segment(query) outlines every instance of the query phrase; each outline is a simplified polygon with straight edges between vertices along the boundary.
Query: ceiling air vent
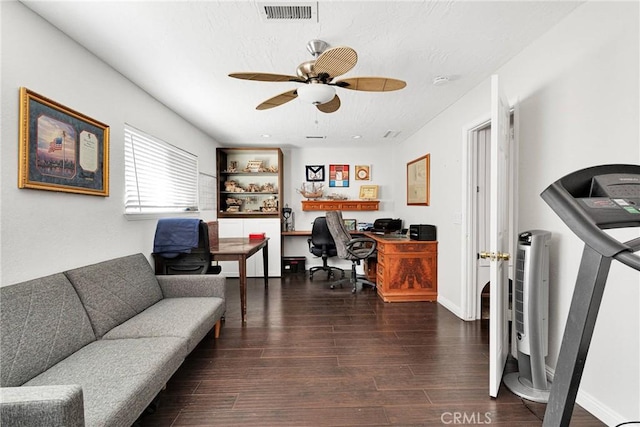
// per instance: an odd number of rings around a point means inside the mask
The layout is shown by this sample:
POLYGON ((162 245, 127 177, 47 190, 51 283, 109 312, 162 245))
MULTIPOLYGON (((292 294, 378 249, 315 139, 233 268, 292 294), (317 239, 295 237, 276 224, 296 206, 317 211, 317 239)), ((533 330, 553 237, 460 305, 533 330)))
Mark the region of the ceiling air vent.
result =
POLYGON ((400 133, 400 131, 391 130, 387 130, 383 135, 383 138, 396 138, 400 133))
POLYGON ((287 3, 272 3, 263 5, 261 9, 262 19, 268 22, 281 21, 317 21, 317 3, 299 3, 295 4, 287 3))

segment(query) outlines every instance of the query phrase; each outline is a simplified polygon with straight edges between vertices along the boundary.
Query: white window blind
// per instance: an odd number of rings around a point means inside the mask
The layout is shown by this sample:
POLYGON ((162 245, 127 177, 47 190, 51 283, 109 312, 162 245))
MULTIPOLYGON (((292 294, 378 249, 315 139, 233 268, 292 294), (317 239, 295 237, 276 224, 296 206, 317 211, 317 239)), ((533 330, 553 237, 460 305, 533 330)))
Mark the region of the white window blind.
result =
POLYGON ((199 211, 215 211, 216 201, 216 178, 215 176, 203 173, 199 173, 199 211))
POLYGON ((192 154, 130 126, 125 124, 125 213, 155 213, 196 211, 198 204, 198 171, 197 156, 192 154))

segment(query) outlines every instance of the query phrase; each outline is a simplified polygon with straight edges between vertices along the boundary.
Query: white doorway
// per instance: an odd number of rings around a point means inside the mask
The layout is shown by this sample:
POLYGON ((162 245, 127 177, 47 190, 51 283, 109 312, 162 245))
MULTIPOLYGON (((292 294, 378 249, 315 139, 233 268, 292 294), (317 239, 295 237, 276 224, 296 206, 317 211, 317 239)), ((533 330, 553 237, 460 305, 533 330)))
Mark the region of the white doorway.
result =
MULTIPOLYGON (((489 117, 479 119, 464 129, 464 143, 463 156, 467 165, 465 202, 462 207, 466 217, 464 234, 463 255, 464 259, 463 266, 462 305, 464 320, 478 320, 487 317, 487 301, 482 301, 488 297, 489 273, 489 261, 479 257, 479 253, 489 247, 489 219, 491 155, 490 135, 491 131, 491 121, 489 117)), ((515 236, 515 196, 509 202, 511 212, 509 224, 510 235, 515 236)), ((514 111, 510 113, 510 137, 515 147, 515 120, 514 111)), ((515 170, 513 166, 510 180, 513 185, 517 185, 515 170)), ((512 245, 509 252, 514 253, 512 245)), ((513 165, 517 164, 512 157, 513 165)), ((512 156, 516 154, 513 149, 512 156)), ((508 265, 511 269, 512 262, 508 265)))

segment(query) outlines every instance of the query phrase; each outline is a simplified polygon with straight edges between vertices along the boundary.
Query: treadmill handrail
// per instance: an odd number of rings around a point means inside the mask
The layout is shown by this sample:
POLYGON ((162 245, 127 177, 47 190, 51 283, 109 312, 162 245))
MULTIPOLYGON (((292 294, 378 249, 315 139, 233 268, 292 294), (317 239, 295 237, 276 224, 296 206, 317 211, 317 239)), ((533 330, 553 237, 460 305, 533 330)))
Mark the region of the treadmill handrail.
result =
POLYGON ((541 196, 573 232, 590 247, 602 255, 608 257, 612 257, 622 252, 633 252, 632 248, 608 235, 599 227, 595 223, 585 212, 576 199, 565 189, 560 179, 552 184, 540 194, 541 196))
POLYGON ((629 252, 621 252, 614 256, 613 258, 622 263, 640 272, 640 256, 629 252))

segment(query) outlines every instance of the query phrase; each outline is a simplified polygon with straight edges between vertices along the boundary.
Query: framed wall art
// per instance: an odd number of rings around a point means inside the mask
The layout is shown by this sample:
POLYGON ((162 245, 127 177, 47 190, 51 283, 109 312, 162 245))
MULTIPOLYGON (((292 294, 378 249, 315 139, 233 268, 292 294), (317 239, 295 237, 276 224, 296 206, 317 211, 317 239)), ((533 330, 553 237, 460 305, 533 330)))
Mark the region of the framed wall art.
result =
POLYGON ((419 158, 407 163, 407 205, 419 205, 428 206, 430 193, 429 188, 430 182, 430 154, 428 154, 419 158))
POLYGON ((363 185, 360 187, 359 194, 359 198, 365 200, 374 200, 378 198, 378 185, 363 185))
POLYGON ((349 187, 349 165, 329 165, 329 187, 349 187))
POLYGON ((109 196, 109 126, 22 87, 20 91, 19 168, 18 187, 45 190, 104 196, 109 196))
POLYGON ((325 170, 324 165, 306 165, 306 181, 312 182, 319 181, 325 181, 325 170))
POLYGON ((356 164, 354 172, 356 181, 357 180, 370 180, 370 166, 368 165, 357 165, 356 164))

